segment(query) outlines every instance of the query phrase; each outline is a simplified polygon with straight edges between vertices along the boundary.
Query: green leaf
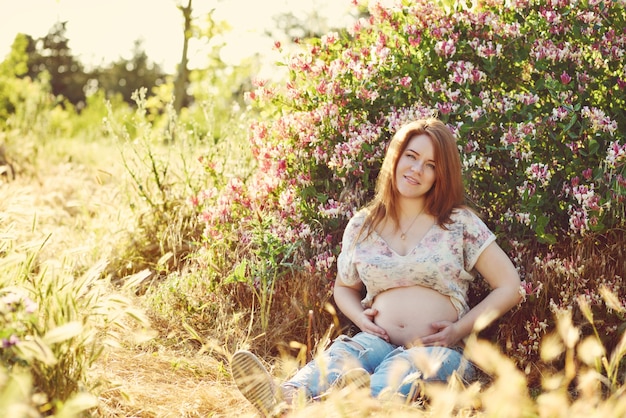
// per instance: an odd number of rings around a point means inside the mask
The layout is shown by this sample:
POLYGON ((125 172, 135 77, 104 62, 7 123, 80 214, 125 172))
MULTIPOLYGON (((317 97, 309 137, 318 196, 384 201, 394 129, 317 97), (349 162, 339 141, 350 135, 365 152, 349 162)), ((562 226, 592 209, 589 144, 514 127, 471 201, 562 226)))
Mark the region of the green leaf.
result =
POLYGON ((574 113, 571 119, 567 125, 562 129, 565 131, 569 131, 576 122, 578 119, 576 113, 574 113))
POLYGON ((554 235, 545 233, 545 229, 549 222, 550 218, 544 215, 540 215, 537 219, 537 223, 536 224, 535 229, 538 239, 542 242, 547 243, 551 243, 551 244, 556 242, 556 238, 554 235))
POLYGON ((248 261, 244 259, 237 265, 224 281, 226 284, 230 283, 243 282, 247 282, 246 275, 248 261))

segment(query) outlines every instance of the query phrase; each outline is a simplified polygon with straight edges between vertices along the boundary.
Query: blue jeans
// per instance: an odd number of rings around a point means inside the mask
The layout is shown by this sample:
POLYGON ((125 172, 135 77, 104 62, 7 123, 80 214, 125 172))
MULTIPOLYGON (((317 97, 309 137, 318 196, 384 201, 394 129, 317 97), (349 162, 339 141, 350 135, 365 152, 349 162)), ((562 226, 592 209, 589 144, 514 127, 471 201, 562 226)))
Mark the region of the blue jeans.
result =
POLYGON ((463 356, 460 349, 444 347, 425 347, 421 346, 408 348, 391 344, 376 336, 361 331, 353 337, 342 335, 335 339, 328 349, 297 372, 294 377, 282 384, 284 385, 304 389, 308 398, 315 398, 327 391, 338 378, 346 371, 355 368, 362 368, 369 372, 371 377, 371 395, 376 398, 385 388, 405 397, 413 398, 416 394, 417 385, 420 381, 425 382, 446 381, 455 371, 466 381, 472 380, 476 373, 474 366, 463 356))

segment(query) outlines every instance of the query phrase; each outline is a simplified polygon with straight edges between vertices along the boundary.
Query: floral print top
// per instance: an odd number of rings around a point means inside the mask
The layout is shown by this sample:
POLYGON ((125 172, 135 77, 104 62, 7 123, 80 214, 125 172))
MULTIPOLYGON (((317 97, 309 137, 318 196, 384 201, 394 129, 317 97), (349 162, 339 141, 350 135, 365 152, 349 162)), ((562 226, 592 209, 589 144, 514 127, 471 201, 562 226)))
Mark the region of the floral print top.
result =
POLYGON ((478 216, 468 209, 462 208, 454 210, 451 216, 452 223, 446 225, 447 229, 434 224, 418 244, 407 254, 403 256, 397 253, 374 231, 364 239, 366 233, 355 243, 367 214, 366 209, 362 209, 351 218, 344 232, 341 252, 338 258, 338 278, 347 285, 353 285, 360 281, 365 285, 367 293, 362 302, 363 307, 370 307, 378 294, 392 288, 419 285, 433 289, 449 297, 460 318, 468 311, 467 292, 469 284, 475 277, 474 265, 484 249, 495 240, 495 236, 478 216))

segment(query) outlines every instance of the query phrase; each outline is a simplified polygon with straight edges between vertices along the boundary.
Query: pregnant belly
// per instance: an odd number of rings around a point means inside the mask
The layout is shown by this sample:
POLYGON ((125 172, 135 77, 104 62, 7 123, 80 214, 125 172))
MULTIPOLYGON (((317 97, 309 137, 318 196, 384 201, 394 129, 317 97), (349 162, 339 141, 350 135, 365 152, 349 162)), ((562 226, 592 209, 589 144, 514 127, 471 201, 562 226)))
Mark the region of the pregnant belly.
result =
POLYGON ((448 321, 455 322, 458 318, 458 313, 452 304, 449 297, 429 288, 417 285, 409 287, 394 288, 381 293, 376 296, 372 305, 379 312, 375 319, 375 323, 386 330, 390 338, 390 342, 396 345, 404 345, 419 344, 419 338, 432 334, 436 331, 431 324, 437 321, 448 321))

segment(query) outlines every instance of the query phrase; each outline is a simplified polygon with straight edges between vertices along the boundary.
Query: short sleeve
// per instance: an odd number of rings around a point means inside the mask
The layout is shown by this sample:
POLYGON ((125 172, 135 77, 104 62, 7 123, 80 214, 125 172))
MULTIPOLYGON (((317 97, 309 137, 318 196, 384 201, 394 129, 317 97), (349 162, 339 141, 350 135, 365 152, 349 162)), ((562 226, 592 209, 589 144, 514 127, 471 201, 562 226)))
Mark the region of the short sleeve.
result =
POLYGON ((356 245, 356 241, 362 227, 365 217, 365 213, 362 211, 356 213, 349 221, 344 231, 342 242, 342 248, 337 260, 337 276, 344 284, 351 285, 357 284, 360 280, 356 266, 354 262, 354 254, 356 245))
POLYGON ((495 241, 496 237, 493 233, 479 217, 475 213, 468 209, 462 209, 462 215, 464 228, 463 235, 463 246, 465 270, 469 272, 473 269, 479 257, 488 245, 495 241))

